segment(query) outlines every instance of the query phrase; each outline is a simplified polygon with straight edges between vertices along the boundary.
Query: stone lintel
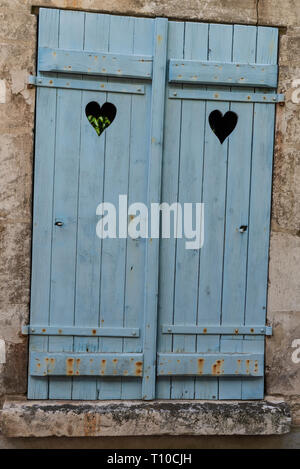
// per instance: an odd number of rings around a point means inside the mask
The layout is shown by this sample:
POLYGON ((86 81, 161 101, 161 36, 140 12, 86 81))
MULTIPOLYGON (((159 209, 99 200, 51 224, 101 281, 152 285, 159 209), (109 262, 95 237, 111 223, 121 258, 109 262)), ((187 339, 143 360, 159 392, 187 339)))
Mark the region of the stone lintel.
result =
POLYGON ((12 400, 5 402, 1 415, 2 433, 8 437, 81 437, 122 436, 189 435, 193 436, 202 435, 275 435, 289 433, 291 421, 289 406, 283 401, 173 401, 162 400, 148 402, 142 401, 40 401, 12 400))

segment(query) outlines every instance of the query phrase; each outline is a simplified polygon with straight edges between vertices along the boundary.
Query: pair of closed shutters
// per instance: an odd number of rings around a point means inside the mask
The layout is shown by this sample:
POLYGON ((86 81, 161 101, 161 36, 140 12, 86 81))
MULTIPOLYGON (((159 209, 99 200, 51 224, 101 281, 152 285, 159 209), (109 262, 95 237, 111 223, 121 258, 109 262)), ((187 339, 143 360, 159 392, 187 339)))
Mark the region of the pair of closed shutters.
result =
POLYGON ((40 9, 37 76, 32 78, 37 87, 31 315, 27 331, 30 335, 29 399, 258 399, 263 397, 264 351, 267 275, 275 102, 281 99, 274 91, 277 85, 277 29, 263 27, 179 22, 47 9, 40 9), (185 249, 185 239, 118 238, 100 240, 96 233, 98 203, 109 202, 118 206, 120 194, 128 194, 128 203, 141 202, 150 207, 151 202, 204 202, 204 244, 202 249, 185 249), (114 104, 117 113, 111 124, 98 136, 86 114, 86 107, 92 102, 114 104), (238 118, 235 128, 221 144, 212 121, 213 111, 234 112, 238 118))

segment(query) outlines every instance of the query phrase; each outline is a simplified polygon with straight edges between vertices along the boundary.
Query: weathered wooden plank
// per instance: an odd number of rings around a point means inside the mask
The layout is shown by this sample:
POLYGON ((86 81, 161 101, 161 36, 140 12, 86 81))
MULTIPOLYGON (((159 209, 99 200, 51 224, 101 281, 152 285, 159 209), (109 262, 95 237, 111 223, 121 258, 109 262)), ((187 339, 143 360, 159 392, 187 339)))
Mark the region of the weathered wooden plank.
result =
MULTIPOLYGON (((170 100, 166 95, 165 102, 164 137, 162 169, 162 201, 171 204, 178 199, 178 177, 179 165, 180 131, 181 122, 180 117, 182 104, 180 101, 170 100)), ((171 235, 171 239, 160 239, 159 277, 158 316, 159 324, 168 323, 173 323, 173 304, 175 280, 175 271, 176 239, 171 235)), ((169 22, 168 33, 168 58, 174 56, 183 58, 184 22, 169 22)), ((160 399, 170 399, 171 395, 171 378, 167 377, 157 377, 156 397, 160 399)), ((159 327, 157 347, 160 352, 172 352, 172 336, 162 334, 159 327)))
MULTIPOLYGON (((244 315, 246 280, 248 239, 248 230, 240 231, 240 226, 248 226, 251 167, 252 139, 253 104, 239 103, 232 103, 229 109, 238 115, 238 122, 235 130, 230 137, 228 151, 228 164, 226 198, 226 210, 223 277, 222 314, 222 325, 244 324, 244 315)), ((250 26, 234 26, 233 34, 233 61, 255 62, 257 28, 250 26)), ((219 387, 219 399, 241 398, 241 380, 220 378, 219 387)), ((242 342, 235 336, 221 338, 221 352, 242 352, 242 342)), ((253 93, 254 89, 250 88, 246 90, 253 93)), ((233 88, 232 92, 233 96, 237 91, 233 88)))
MULTIPOLYGON (((267 298, 268 261, 271 203, 272 173, 273 159, 274 135, 275 107, 264 104, 254 104, 253 138, 251 184, 248 255, 247 276, 247 291, 245 311, 245 324, 258 321, 264 322, 266 316, 267 298)), ((259 27, 257 39, 257 61, 273 64, 277 63, 278 37, 278 30, 274 28, 259 27)), ((242 399, 262 399, 264 391, 264 381, 262 377, 242 384, 242 399)), ((254 342, 247 341, 243 346, 256 352, 264 349, 264 340, 254 342)))
POLYGON ((124 376, 142 377, 143 363, 143 354, 123 354, 95 353, 61 353, 39 352, 31 352, 31 362, 30 373, 34 376, 45 376, 49 375, 53 376, 72 377, 76 377, 74 383, 82 376, 107 376, 111 377, 124 376))
MULTIPOLYGON (((54 219, 64 220, 64 226, 54 226, 52 240, 51 286, 50 305, 50 325, 59 324, 69 326, 74 324, 76 273, 77 226, 78 204, 78 188, 81 123, 82 114, 81 110, 82 96, 82 91, 71 90, 67 93, 63 90, 57 90, 56 132, 55 161, 53 215, 54 219)), ((84 34, 84 13, 80 12, 60 11, 59 47, 82 47, 84 34)), ((52 377, 49 383, 49 398, 54 399, 70 399, 72 390, 72 379, 52 377)), ((51 336, 49 340, 49 352, 73 351, 73 337, 57 337, 51 336)))
MULTIPOLYGON (((56 90, 44 89, 38 89, 36 104, 36 126, 34 182, 34 194, 32 264, 31 293, 30 315, 31 321, 48 324, 49 316, 49 305, 51 274, 51 242, 53 225, 52 218, 55 142, 56 90)), ((38 41, 40 45, 48 44, 53 47, 58 46, 59 11, 54 9, 40 9, 38 41)), ((28 383, 28 398, 33 399, 40 398, 45 400, 48 396, 48 380, 29 376, 28 383)), ((31 337, 29 345, 30 350, 46 351, 48 347, 48 338, 42 337, 31 337)))
MULTIPOLYGON (((166 77, 167 42, 168 38, 168 19, 158 18, 155 20, 154 43, 154 51, 150 125, 149 146, 149 171, 147 191, 148 206, 150 207, 152 203, 160 202, 161 192, 161 176, 163 145, 163 133, 166 77)), ((159 239, 153 239, 149 238, 146 244, 145 283, 145 310, 144 333, 144 343, 143 347, 145 364, 144 368, 142 388, 142 398, 146 400, 155 399, 155 391, 156 383, 155 378, 157 323, 157 309, 159 262, 159 239)))
MULTIPOLYGON (((130 150, 128 190, 128 206, 134 203, 141 202, 147 205, 147 187, 149 160, 149 153, 140 149, 147 148, 149 135, 151 102, 151 91, 152 85, 149 81, 145 86, 147 95, 141 96, 133 95, 131 99, 130 150)), ((145 256, 146 248, 144 239, 127 237, 126 264, 124 322, 124 327, 140 327, 143 334, 144 324, 144 294, 145 272, 145 256)), ((133 54, 153 54, 154 19, 136 18, 134 23, 133 54)), ((122 378, 122 399, 142 399, 142 384, 140 379, 128 379, 122 378)), ((143 338, 136 340, 124 339, 123 352, 141 352, 143 345, 143 338)))
MULTIPOLYGON (((264 376, 260 377, 252 377, 248 379, 242 379, 241 387, 242 392, 241 397, 242 400, 259 399, 263 399, 265 394, 264 393, 264 376)), ((261 353, 264 360, 265 346, 265 341, 264 337, 251 337, 252 340, 244 340, 242 344, 243 348, 243 353, 261 353)), ((263 368, 264 370, 264 363, 263 368)))
MULTIPOLYGON (((104 162, 104 137, 99 139, 86 117, 85 108, 89 102, 95 101, 102 105, 101 101, 107 94, 85 91, 82 95, 81 117, 80 154, 79 176, 78 183, 78 219, 77 236, 75 302, 75 322, 76 328, 88 326, 96 331, 99 324, 99 299, 101 252, 101 242, 97 236, 95 228, 97 220, 96 213, 96 207, 102 201, 104 162)), ((100 48, 107 48, 108 41, 109 15, 95 15, 86 13, 85 17, 84 48, 92 48, 96 51, 100 48)), ((72 399, 81 399, 88 400, 97 398, 97 384, 95 379, 88 379, 80 376, 72 385, 72 399)), ((98 352, 98 339, 87 333, 86 337, 74 337, 74 352, 98 352)), ((81 76, 81 88, 85 89, 85 83, 91 83, 94 77, 81 76)))
MULTIPOLYGON (((228 139, 221 145, 208 123, 209 114, 216 109, 220 110, 223 114, 229 109, 229 103, 220 103, 206 102, 206 121, 203 178, 203 202, 205 206, 205 229, 204 244, 200 254, 199 294, 198 303, 198 324, 221 325, 221 311, 223 270, 224 235, 226 194, 228 139)), ((231 60, 233 28, 228 25, 209 25, 209 60, 231 60)), ((200 399, 218 399, 218 378, 196 379, 195 398, 200 399)), ((219 352, 220 336, 199 336, 197 340, 197 352, 219 352)), ((228 92, 228 87, 223 90, 228 92)))
POLYGON ((152 64, 153 60, 151 56, 137 55, 128 55, 116 53, 99 53, 94 50, 89 52, 80 50, 65 50, 61 48, 51 49, 53 48, 40 47, 38 52, 39 54, 39 72, 52 72, 75 73, 95 75, 116 76, 130 78, 139 78, 150 79, 152 75, 152 64))
POLYGON ((215 353, 199 354, 187 353, 183 354, 169 353, 159 353, 158 357, 157 374, 165 376, 170 375, 193 376, 210 376, 208 377, 232 376, 236 377, 241 376, 263 376, 263 354, 245 353, 215 353))
MULTIPOLYGON (((104 190, 103 201, 112 203, 118 208, 120 194, 127 194, 128 190, 130 147, 131 95, 112 94, 107 93, 107 101, 113 103, 117 109, 117 114, 113 124, 105 132, 105 158, 104 190)), ((126 250, 126 238, 102 239, 101 281, 100 296, 100 324, 107 327, 123 326, 124 322, 126 250)), ((117 16, 110 16, 110 22, 108 51, 114 53, 129 54, 133 51, 134 28, 134 18, 117 16)), ((122 395, 122 378, 108 379, 98 381, 98 393, 99 399, 120 399, 122 395)), ((99 352, 123 352, 123 340, 119 338, 104 338, 99 340, 99 352)), ((113 82, 117 79, 111 78, 109 82, 113 82)))
MULTIPOLYGON (((197 102, 185 101, 182 105, 181 117, 180 160, 178 179, 178 202, 184 207, 185 203, 200 203, 201 199, 205 117, 205 104, 202 100, 197 102)), ((196 324, 198 300, 199 249, 186 249, 186 238, 176 239, 176 252, 174 306, 174 313, 173 320, 174 324, 187 323, 192 323, 196 324)), ((207 57, 208 39, 208 24, 185 23, 184 52, 184 59, 203 59, 207 57)), ((194 398, 194 377, 177 377, 172 380, 172 389, 171 398, 178 399, 185 398, 189 399, 194 398)), ((173 337, 173 352, 196 352, 196 335, 181 335, 173 337)), ((183 89, 190 89, 189 85, 184 85, 183 89)))
POLYGON ((171 59, 169 66, 169 81, 174 82, 223 85, 250 86, 272 88, 277 88, 277 83, 278 68, 277 65, 248 63, 230 63, 223 61, 218 62, 208 61, 171 59))

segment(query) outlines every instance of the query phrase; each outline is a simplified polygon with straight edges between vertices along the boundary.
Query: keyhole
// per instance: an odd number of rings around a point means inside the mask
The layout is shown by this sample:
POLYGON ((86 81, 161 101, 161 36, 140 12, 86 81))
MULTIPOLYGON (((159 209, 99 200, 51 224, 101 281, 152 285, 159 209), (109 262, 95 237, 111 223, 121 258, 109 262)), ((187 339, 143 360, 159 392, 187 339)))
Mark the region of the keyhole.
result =
POLYGON ((246 232, 248 227, 245 225, 241 225, 239 228, 239 232, 242 233, 246 232))

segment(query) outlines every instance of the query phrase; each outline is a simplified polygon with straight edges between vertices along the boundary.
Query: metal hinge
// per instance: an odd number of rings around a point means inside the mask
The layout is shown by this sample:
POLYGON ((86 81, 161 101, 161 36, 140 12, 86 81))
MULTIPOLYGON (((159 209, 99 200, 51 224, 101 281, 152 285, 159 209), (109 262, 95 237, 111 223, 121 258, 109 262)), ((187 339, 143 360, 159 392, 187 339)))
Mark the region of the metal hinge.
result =
POLYGON ((138 338, 140 335, 140 330, 137 328, 109 327, 94 327, 96 328, 88 327, 64 326, 55 326, 27 325, 22 327, 22 334, 25 335, 57 336, 74 336, 97 337, 127 337, 138 338))
POLYGON ((195 325, 162 325, 162 333, 167 334, 204 335, 261 335, 272 336, 272 327, 268 326, 253 326, 251 325, 247 326, 243 325, 233 326, 217 325, 219 326, 195 325))
POLYGON ((284 94, 278 94, 258 92, 258 91, 254 93, 242 91, 238 91, 232 92, 219 90, 216 85, 215 90, 207 90, 196 88, 183 90, 177 87, 173 87, 169 91, 168 99, 179 99, 217 101, 243 102, 254 103, 274 104, 278 103, 282 105, 284 104, 285 98, 284 94))
POLYGON ((51 77, 35 76, 30 75, 28 78, 28 83, 29 87, 35 86, 39 87, 56 88, 65 89, 82 90, 117 93, 134 94, 142 95, 145 94, 145 89, 144 85, 137 84, 123 83, 112 83, 103 81, 89 80, 82 80, 74 78, 71 79, 67 77, 65 78, 56 78, 55 76, 51 77))

